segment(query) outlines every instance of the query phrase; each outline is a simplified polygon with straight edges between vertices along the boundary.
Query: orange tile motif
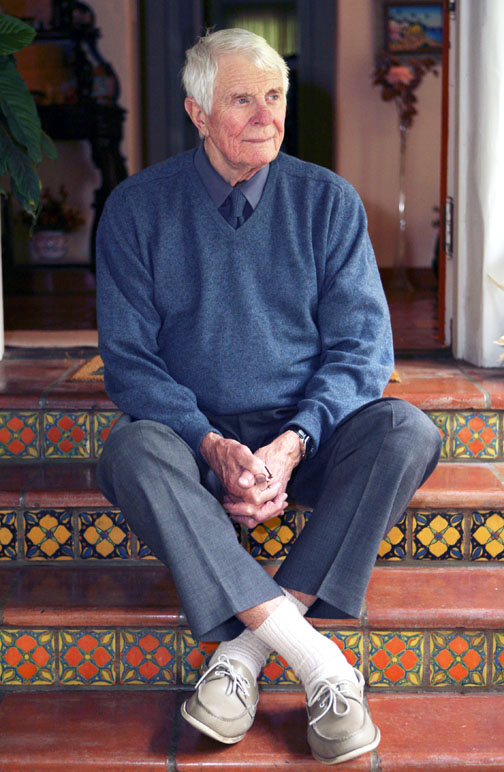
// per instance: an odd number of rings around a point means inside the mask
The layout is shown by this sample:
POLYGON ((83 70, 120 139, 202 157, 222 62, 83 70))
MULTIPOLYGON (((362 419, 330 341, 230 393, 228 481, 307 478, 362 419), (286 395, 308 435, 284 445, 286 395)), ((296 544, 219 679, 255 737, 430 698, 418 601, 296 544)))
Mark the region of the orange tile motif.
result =
POLYGON ((115 632, 106 630, 93 630, 89 631, 73 630, 66 630, 59 633, 60 654, 59 675, 61 683, 73 685, 109 686, 115 682, 114 662, 115 658, 115 632))
POLYGON ((27 411, 0 411, 0 458, 32 459, 38 457, 39 453, 39 416, 37 412, 27 411))
POLYGON ((0 561, 13 560, 17 560, 17 535, 16 512, 11 510, 2 510, 0 513, 0 561))
POLYGON ((44 454, 46 458, 89 458, 91 454, 90 443, 90 414, 85 412, 62 413, 47 411, 44 415, 44 454))
POLYGON ((72 540, 72 531, 71 512, 67 510, 31 510, 24 513, 25 538, 25 557, 30 560, 48 559, 57 560, 71 560, 74 556, 72 540))
POLYGON ((216 642, 209 642, 197 641, 188 630, 180 632, 180 648, 182 669, 181 678, 183 684, 195 684, 201 676, 201 667, 207 658, 214 652, 218 645, 216 642))
POLYGON ((399 632, 369 632, 369 685, 373 686, 390 688, 407 687, 418 687, 422 684, 423 670, 423 655, 424 645, 422 632, 399 632))
POLYGON ((53 683, 55 679, 54 640, 54 633, 49 630, 9 630, 0 630, 0 683, 7 686, 46 685, 53 683))
POLYGON ((498 454, 498 425, 499 417, 497 413, 484 411, 476 413, 461 411, 454 414, 454 446, 453 453, 455 458, 495 459, 498 454))
POLYGON ((486 685, 487 675, 486 640, 483 632, 472 632, 436 631, 431 634, 430 648, 431 654, 430 683, 433 687, 460 686, 472 686, 481 687, 486 685))
POLYGON ((146 629, 122 631, 120 635, 120 683, 136 685, 177 683, 176 632, 146 629))

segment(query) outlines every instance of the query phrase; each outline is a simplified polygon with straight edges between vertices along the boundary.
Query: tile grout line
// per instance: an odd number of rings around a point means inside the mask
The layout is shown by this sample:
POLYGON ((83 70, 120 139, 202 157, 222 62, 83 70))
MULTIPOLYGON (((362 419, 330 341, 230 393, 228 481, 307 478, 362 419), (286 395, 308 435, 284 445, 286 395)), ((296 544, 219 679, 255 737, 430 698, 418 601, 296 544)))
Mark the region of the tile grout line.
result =
POLYGON ((474 378, 469 375, 463 371, 461 367, 455 361, 454 363, 455 367, 458 369, 462 376, 475 386, 483 395, 485 400, 485 409, 491 408, 491 397, 488 391, 474 378))

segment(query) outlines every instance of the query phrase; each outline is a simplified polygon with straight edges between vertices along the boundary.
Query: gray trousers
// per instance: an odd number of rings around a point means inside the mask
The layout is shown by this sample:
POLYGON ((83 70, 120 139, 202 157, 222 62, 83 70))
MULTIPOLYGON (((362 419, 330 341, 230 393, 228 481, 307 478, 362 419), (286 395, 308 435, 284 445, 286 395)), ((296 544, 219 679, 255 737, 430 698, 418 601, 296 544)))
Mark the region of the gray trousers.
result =
MULTIPOLYGON (((279 585, 318 597, 308 615, 321 618, 358 617, 382 538, 402 516, 416 490, 431 474, 439 459, 441 440, 436 426, 419 410, 405 401, 385 398, 367 404, 347 417, 312 459, 304 460, 296 469, 289 485, 288 494, 298 503, 313 507, 313 513, 273 579, 239 543, 232 522, 219 502, 223 492, 215 475, 171 428, 153 421, 120 417, 107 441, 98 466, 98 481, 103 494, 122 511, 131 528, 170 569, 192 632, 198 639, 223 640, 234 638, 244 627, 234 615, 283 593, 279 585)), ((272 440, 290 415, 285 409, 235 416, 209 416, 211 423, 227 437, 239 440, 254 450, 272 440)))

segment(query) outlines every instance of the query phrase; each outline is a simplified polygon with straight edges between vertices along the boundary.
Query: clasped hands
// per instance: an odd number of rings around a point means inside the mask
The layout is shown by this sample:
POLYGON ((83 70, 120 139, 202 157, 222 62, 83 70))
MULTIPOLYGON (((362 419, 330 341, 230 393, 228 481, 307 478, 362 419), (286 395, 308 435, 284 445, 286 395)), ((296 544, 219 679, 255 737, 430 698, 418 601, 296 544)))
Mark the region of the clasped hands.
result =
POLYGON ((226 492, 224 499, 225 508, 233 519, 249 528, 283 513, 287 505, 287 486, 293 470, 302 458, 299 440, 295 432, 287 430, 269 444, 260 448, 254 453, 246 446, 234 440, 224 438, 212 431, 205 436, 201 445, 201 454, 222 482, 226 492))

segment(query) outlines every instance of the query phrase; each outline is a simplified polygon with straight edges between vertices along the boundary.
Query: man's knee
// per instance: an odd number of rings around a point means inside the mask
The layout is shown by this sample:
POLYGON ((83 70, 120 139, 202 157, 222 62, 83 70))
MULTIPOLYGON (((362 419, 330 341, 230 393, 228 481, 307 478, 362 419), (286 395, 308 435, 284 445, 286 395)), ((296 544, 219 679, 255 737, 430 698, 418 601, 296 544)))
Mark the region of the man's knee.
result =
POLYGON ((433 466, 438 463, 442 445, 442 440, 438 429, 428 416, 418 408, 404 400, 396 399, 387 400, 392 412, 392 435, 400 447, 412 457, 419 457, 430 460, 433 466))

